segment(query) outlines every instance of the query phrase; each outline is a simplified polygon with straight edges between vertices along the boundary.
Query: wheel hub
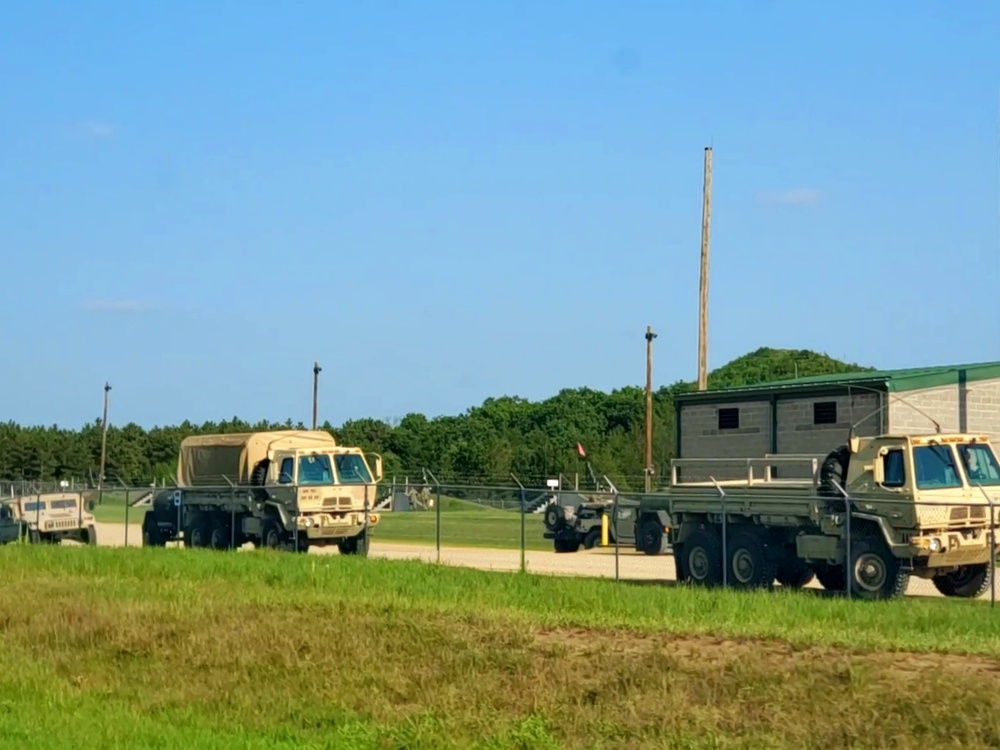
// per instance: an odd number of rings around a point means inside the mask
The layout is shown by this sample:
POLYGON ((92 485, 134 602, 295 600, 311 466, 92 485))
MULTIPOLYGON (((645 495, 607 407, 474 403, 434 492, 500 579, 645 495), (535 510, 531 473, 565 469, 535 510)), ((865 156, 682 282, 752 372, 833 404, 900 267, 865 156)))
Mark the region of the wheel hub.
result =
POLYGON ((691 576, 698 580, 703 580, 708 576, 709 565, 707 556, 704 549, 698 547, 691 551, 688 559, 689 567, 691 576))
POLYGON ((733 555, 732 562, 732 571, 737 580, 741 583, 746 583, 752 580, 755 568, 752 556, 746 549, 740 549, 733 555))
POLYGON ((885 564, 879 556, 872 554, 862 554, 855 563, 855 581, 863 588, 873 592, 878 590, 885 584, 888 574, 885 564))

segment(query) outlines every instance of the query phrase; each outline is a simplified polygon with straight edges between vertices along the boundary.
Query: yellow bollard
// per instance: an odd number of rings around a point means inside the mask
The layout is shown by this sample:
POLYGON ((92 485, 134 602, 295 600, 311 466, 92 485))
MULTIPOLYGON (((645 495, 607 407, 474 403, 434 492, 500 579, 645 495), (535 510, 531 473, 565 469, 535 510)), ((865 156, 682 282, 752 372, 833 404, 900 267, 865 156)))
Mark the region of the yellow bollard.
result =
POLYGON ((609 521, 607 513, 601 515, 601 546, 606 547, 609 545, 609 521))

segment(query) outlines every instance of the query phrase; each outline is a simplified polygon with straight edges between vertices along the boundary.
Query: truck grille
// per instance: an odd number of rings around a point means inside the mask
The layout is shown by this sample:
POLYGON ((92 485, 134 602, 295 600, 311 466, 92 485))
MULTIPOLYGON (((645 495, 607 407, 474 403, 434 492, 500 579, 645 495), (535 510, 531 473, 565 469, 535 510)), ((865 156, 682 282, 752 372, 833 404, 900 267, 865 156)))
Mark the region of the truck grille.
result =
POLYGON ((350 508, 352 504, 350 497, 338 497, 330 498, 328 497, 323 499, 323 508, 327 509, 350 508))
POLYGON ((950 512, 950 521, 979 520, 986 520, 987 514, 985 506, 973 506, 971 507, 953 507, 950 512))

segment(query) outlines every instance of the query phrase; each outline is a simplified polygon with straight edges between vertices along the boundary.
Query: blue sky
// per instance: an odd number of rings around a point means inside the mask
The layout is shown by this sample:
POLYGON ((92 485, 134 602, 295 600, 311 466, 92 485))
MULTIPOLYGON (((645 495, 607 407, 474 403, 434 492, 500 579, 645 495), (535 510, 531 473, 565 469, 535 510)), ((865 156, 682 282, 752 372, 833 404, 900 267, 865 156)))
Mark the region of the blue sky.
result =
POLYGON ((493 394, 543 398, 572 385, 605 389, 644 382, 644 327, 656 329, 655 384, 695 378, 703 148, 713 145, 709 368, 761 346, 807 348, 875 366, 898 367, 1000 359, 1000 4, 989 2, 545 2, 272 3, 260 2, 37 2, 0 8, 0 239, 5 283, 0 340, 7 355, 0 418, 24 423, 75 426, 100 416, 103 381, 112 382, 111 421, 148 425, 223 418, 311 419, 311 363, 321 361, 320 419, 457 413, 493 394))

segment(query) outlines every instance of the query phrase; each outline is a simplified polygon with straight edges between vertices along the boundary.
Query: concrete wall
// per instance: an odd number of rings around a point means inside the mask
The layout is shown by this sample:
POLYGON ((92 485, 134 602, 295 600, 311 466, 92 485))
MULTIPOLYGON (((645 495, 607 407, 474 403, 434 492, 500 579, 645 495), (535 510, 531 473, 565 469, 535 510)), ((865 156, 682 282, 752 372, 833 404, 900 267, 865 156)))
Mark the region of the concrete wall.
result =
POLYGON ((964 385, 966 396, 962 397, 962 386, 956 385, 890 394, 889 399, 889 427, 891 431, 929 433, 934 433, 934 426, 925 416, 907 404, 912 404, 940 423, 942 431, 984 432, 994 441, 1000 442, 1000 379, 970 381, 964 385))
MULTIPOLYGON (((762 457, 770 451, 771 441, 770 403, 767 399, 713 404, 691 404, 682 406, 680 413, 681 458, 740 459, 750 457, 762 457), (719 409, 739 409, 739 427, 734 429, 719 429, 719 409)), ((719 480, 746 476, 745 462, 734 461, 726 464, 713 462, 711 466, 685 468, 683 473, 684 479, 707 481, 710 475, 719 480)))
POLYGON ((879 395, 870 393, 848 395, 812 396, 804 398, 779 398, 777 404, 777 453, 827 454, 847 441, 852 424, 861 421, 855 429, 855 435, 874 435, 880 431, 879 395), (816 403, 835 405, 835 419, 833 423, 814 423, 816 403))

